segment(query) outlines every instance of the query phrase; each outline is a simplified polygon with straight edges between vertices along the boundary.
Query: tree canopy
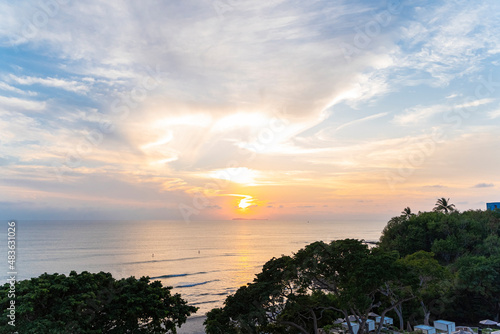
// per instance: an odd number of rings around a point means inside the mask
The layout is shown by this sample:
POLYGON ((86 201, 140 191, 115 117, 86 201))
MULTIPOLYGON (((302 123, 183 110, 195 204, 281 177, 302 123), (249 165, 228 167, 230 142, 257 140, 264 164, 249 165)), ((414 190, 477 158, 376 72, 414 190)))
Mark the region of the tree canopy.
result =
POLYGON ((434 301, 447 295, 450 291, 453 277, 449 270, 445 267, 441 266, 435 258, 433 253, 422 251, 418 251, 418 252, 411 254, 400 260, 406 265, 405 267, 418 277, 419 285, 419 289, 417 289, 417 299, 421 307, 423 316, 423 321, 424 325, 430 325, 430 320, 432 305, 434 301))
POLYGON ((320 241, 312 243, 291 256, 284 256, 268 261, 252 283, 242 287, 226 298, 223 307, 214 309, 208 313, 205 325, 207 334, 258 333, 318 333, 321 327, 332 325, 337 318, 347 319, 352 318, 360 324, 358 334, 366 332, 365 323, 372 311, 384 316, 398 317, 400 330, 406 324, 431 324, 432 320, 443 318, 465 324, 475 324, 484 317, 500 321, 500 217, 500 210, 492 211, 474 210, 459 212, 446 200, 437 202, 448 208, 426 212, 412 213, 409 207, 404 209, 399 216, 393 217, 384 229, 379 243, 372 249, 359 240, 347 239, 327 243, 320 241))
POLYGON ((292 256, 284 256, 268 261, 252 283, 242 287, 233 295, 227 298, 223 308, 215 309, 208 313, 206 328, 207 334, 244 332, 249 333, 267 332, 272 333, 283 333, 291 330, 300 333, 318 333, 318 329, 327 324, 331 324, 336 317, 348 318, 352 314, 361 323, 359 333, 364 333, 366 321, 370 312, 376 311, 384 315, 389 311, 406 301, 414 298, 413 289, 417 282, 403 267, 404 263, 398 262, 397 253, 381 251, 380 249, 370 249, 359 240, 347 239, 332 242, 328 244, 320 241, 309 245, 292 256))
POLYGON ((412 254, 421 250, 434 253, 439 262, 446 265, 452 263, 464 254, 473 254, 482 255, 488 253, 500 251, 500 211, 492 211, 470 210, 471 211, 459 212, 455 211, 449 214, 438 212, 421 212, 408 218, 404 215, 393 217, 384 228, 380 241, 380 248, 387 250, 397 250, 403 257, 412 254))
POLYGON ((437 199, 436 205, 433 210, 439 212, 449 213, 455 211, 456 209, 455 205, 450 203, 450 199, 449 198, 447 199, 443 197, 444 198, 441 198, 437 199))
MULTIPOLYGON (((171 294, 171 287, 163 287, 160 281, 151 282, 147 276, 137 279, 133 277, 118 280, 114 279, 110 273, 90 273, 85 271, 79 274, 73 271, 67 276, 60 274, 44 274, 36 278, 20 281, 16 285, 16 299, 15 330, 21 333, 90 333, 94 334, 103 333, 159 333, 176 332, 176 327, 186 322, 188 316, 196 312, 197 308, 188 305, 179 294, 171 294)), ((11 328, 7 323, 8 319, 5 313, 10 302, 7 293, 10 285, 6 284, 2 287, 0 305, 4 313, 1 320, 2 332, 7 334, 11 328)))
POLYGON ((410 217, 404 214, 392 218, 384 229, 378 246, 386 251, 395 250, 421 275, 426 272, 435 276, 435 282, 422 287, 420 298, 424 321, 428 321, 430 314, 429 304, 438 302, 440 315, 459 321, 473 323, 482 318, 490 318, 500 320, 500 257, 500 210, 473 210, 462 212, 455 211, 446 213, 435 210, 431 212, 421 212, 410 217), (432 257, 429 252, 433 254, 441 267, 446 270, 447 274, 440 269, 435 262, 431 261, 432 257), (426 268, 419 261, 424 261, 426 268))
POLYGON ((406 207, 406 209, 405 207, 401 213, 401 214, 407 218, 408 218, 414 215, 414 213, 412 212, 410 207, 406 207))

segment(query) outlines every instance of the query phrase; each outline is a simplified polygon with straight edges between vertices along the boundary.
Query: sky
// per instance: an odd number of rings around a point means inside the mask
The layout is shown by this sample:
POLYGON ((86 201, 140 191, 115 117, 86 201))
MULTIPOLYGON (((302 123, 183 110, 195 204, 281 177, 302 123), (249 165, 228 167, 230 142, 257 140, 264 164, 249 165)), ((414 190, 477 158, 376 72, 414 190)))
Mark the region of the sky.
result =
POLYGON ((437 198, 446 197, 460 210, 485 209, 485 203, 500 201, 500 3, 496 1, 325 1, 245 0, 99 1, 44 0, 0 2, 0 219, 117 219, 212 220, 237 218, 287 220, 388 220, 408 206, 415 212, 432 210, 437 198))

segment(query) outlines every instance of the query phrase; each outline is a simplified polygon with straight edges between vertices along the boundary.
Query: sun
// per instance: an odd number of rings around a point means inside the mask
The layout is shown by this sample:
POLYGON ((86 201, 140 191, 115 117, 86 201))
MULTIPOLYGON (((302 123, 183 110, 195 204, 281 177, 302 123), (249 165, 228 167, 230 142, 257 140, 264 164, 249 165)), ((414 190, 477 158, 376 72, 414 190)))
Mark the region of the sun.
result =
POLYGON ((245 213, 249 212, 247 210, 251 207, 256 206, 256 200, 253 196, 240 194, 226 194, 226 196, 231 196, 238 197, 242 198, 236 203, 238 203, 236 207, 240 213, 245 213))
POLYGON ((246 209, 248 207, 252 205, 252 197, 250 196, 246 196, 245 198, 241 199, 238 205, 239 208, 242 209, 246 209))

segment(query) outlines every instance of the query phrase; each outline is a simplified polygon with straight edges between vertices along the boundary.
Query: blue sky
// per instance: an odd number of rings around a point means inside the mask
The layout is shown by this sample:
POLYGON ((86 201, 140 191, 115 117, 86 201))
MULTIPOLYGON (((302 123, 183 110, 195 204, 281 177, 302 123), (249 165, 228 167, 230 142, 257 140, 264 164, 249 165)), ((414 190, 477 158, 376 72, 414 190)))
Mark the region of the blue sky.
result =
POLYGON ((460 210, 485 208, 485 202, 499 201, 500 73, 500 4, 494 1, 254 1, 232 0, 159 2, 155 1, 78 2, 66 0, 1 2, 0 8, 0 165, 2 170, 0 208, 4 219, 228 219, 239 216, 280 219, 389 219, 408 205, 415 211, 432 209, 437 197, 450 197, 460 210))

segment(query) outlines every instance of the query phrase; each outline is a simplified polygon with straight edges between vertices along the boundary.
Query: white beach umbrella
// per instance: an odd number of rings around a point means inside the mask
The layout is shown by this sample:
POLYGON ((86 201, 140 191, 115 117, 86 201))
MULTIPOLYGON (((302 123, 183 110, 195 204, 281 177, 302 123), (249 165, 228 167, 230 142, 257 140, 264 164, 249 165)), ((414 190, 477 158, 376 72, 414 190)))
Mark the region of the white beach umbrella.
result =
POLYGON ((351 315, 348 317, 348 321, 351 322, 355 322, 357 320, 356 317, 357 316, 351 315))
POLYGON ((455 331, 450 334, 474 334, 473 332, 462 330, 464 329, 460 329, 460 330, 455 331))
POLYGON ((486 319, 488 320, 483 320, 479 322, 479 323, 483 325, 492 326, 497 325, 497 322, 490 320, 486 319))

